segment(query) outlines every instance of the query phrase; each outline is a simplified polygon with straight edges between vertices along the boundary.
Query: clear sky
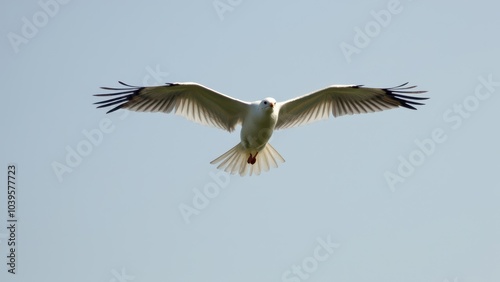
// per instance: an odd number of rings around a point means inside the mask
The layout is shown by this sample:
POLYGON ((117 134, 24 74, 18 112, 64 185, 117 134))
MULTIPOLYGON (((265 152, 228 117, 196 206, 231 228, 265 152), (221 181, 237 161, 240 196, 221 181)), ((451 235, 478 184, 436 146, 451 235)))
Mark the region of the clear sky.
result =
POLYGON ((0 226, 8 226, 8 165, 16 168, 15 230, 0 228, 0 281, 184 281, 282 281, 487 282, 500 280, 500 238, 499 132, 500 78, 498 1, 257 1, 235 0, 174 1, 110 1, 42 0, 17 2, 0 1, 0 35, 3 109, 0 113, 0 159, 0 226), (193 123, 175 115, 117 112, 108 115, 93 106, 100 86, 118 86, 118 79, 134 85, 156 85, 168 82, 194 81, 248 102, 274 96, 279 102, 334 84, 362 84, 375 87, 391 87, 409 81, 432 98, 416 111, 398 109, 372 114, 347 116, 276 132, 270 141, 287 162, 257 177, 228 176, 208 163, 239 142, 239 127, 234 134, 193 123), (14 265, 8 265, 11 241, 16 242, 14 265))

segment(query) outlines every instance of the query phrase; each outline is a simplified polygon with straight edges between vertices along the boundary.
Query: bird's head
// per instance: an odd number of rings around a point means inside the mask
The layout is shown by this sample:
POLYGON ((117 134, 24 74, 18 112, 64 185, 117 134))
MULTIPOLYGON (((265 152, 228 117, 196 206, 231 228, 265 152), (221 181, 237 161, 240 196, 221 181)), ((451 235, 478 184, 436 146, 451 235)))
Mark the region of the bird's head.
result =
POLYGON ((272 112, 276 105, 276 100, 273 98, 269 98, 271 97, 267 98, 266 98, 261 101, 259 106, 261 110, 270 111, 272 112))

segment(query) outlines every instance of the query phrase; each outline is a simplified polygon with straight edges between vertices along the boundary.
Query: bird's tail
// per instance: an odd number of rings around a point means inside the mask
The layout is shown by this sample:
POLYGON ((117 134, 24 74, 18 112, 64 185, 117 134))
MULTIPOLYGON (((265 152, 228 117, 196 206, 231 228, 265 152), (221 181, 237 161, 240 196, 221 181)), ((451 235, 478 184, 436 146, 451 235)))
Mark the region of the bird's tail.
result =
POLYGON ((251 176, 253 174, 259 175, 263 171, 267 171, 272 167, 278 167, 278 164, 286 161, 282 157, 268 142, 262 150, 258 152, 255 163, 253 164, 248 163, 248 159, 250 155, 249 151, 245 150, 241 143, 240 143, 235 146, 211 162, 211 164, 221 163, 216 167, 232 174, 238 173, 244 177, 247 173, 251 176))

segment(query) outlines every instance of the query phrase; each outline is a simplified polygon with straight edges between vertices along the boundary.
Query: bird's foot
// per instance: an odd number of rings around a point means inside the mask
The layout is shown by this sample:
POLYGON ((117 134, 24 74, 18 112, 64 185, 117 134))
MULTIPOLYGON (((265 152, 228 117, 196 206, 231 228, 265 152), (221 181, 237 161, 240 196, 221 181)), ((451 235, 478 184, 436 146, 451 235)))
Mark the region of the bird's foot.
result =
POLYGON ((252 164, 252 165, 255 164, 256 160, 256 155, 257 157, 258 151, 253 157, 251 153, 250 154, 250 155, 247 161, 247 163, 252 164))

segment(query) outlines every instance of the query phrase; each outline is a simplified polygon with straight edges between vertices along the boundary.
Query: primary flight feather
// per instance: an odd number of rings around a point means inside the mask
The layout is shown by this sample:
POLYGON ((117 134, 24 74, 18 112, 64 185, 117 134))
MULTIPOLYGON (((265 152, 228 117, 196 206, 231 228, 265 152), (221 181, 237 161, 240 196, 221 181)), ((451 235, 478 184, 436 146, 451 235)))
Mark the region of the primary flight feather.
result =
POLYGON ((359 85, 333 85, 315 92, 283 102, 277 102, 272 98, 266 98, 260 101, 247 102, 230 97, 197 83, 168 83, 162 86, 142 87, 129 85, 119 81, 124 88, 101 87, 116 92, 96 95, 111 98, 96 103, 98 108, 107 107, 112 107, 107 113, 122 109, 145 112, 157 112, 174 113, 201 124, 214 126, 231 132, 235 129, 236 125, 241 124, 240 138, 241 142, 225 153, 211 162, 227 172, 233 174, 238 173, 242 176, 249 174, 259 174, 263 171, 267 171, 272 167, 276 167, 285 160, 268 142, 274 130, 297 126, 328 118, 331 114, 335 117, 346 115, 374 112, 400 107, 416 110, 416 105, 423 105, 420 101, 429 98, 414 96, 427 91, 414 91, 415 86, 407 86, 407 83, 391 88, 370 88, 359 85))

